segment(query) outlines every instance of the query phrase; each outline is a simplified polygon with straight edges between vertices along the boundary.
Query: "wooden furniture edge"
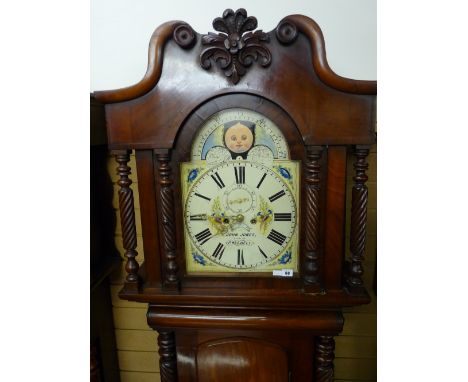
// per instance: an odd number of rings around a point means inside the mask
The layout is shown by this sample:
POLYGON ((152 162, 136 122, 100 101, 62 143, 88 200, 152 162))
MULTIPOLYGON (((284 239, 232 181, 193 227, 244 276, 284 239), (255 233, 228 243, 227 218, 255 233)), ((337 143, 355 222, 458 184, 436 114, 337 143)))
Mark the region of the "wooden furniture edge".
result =
POLYGON ((155 328, 191 328, 196 327, 200 329, 222 329, 231 328, 257 330, 266 328, 277 330, 300 330, 317 331, 336 334, 335 333, 341 332, 344 322, 343 315, 338 311, 301 311, 301 313, 286 311, 238 310, 187 308, 171 308, 149 305, 148 309, 147 318, 148 325, 155 328))
POLYGON ((148 64, 146 73, 140 82, 131 86, 114 90, 102 91, 93 92, 95 98, 99 101, 105 103, 113 103, 131 100, 142 96, 151 90, 158 82, 162 72, 164 45, 171 37, 176 27, 187 24, 181 21, 170 21, 160 25, 153 33, 150 40, 148 54, 148 64))
MULTIPOLYGON (((307 16, 294 14, 283 18, 275 29, 268 34, 275 32, 279 41, 284 44, 291 43, 295 38, 298 31, 304 34, 310 42, 313 55, 312 59, 313 68, 322 82, 334 89, 354 94, 373 95, 377 94, 377 81, 355 80, 337 75, 329 66, 326 55, 325 43, 321 29, 315 21, 307 16), (289 34, 287 42, 281 37, 285 33, 289 34)), ((169 21, 159 26, 152 34, 149 45, 147 70, 141 81, 131 86, 114 90, 97 91, 92 94, 95 99, 106 104, 127 101, 140 97, 149 92, 158 82, 162 73, 164 45, 171 38, 175 38, 174 33, 178 27, 182 27, 192 35, 191 42, 196 40, 196 34, 188 23, 181 21, 169 21)), ((184 49, 191 47, 187 45, 184 49)))
POLYGON ((249 308, 293 309, 312 310, 318 307, 321 308, 333 309, 339 306, 344 306, 348 307, 367 304, 372 301, 367 291, 360 295, 356 294, 352 294, 345 290, 331 291, 326 293, 312 294, 304 294, 299 291, 287 294, 277 294, 267 297, 263 293, 230 295, 227 293, 223 294, 211 295, 204 294, 204 290, 197 288, 192 288, 184 294, 176 294, 172 292, 161 293, 161 290, 157 288, 138 293, 128 291, 123 288, 119 294, 120 298, 128 301, 148 303, 160 306, 176 306, 185 305, 203 307, 212 307, 237 308, 242 307, 249 308), (197 301, 195 305, 193 301, 197 301))
POLYGON ((278 25, 277 30, 286 25, 292 25, 297 27, 299 31, 305 35, 310 41, 313 55, 312 59, 314 69, 320 79, 327 85, 337 90, 343 91, 348 93, 373 95, 377 94, 377 81, 357 80, 343 77, 336 74, 329 66, 326 56, 325 41, 320 27, 314 20, 306 16, 296 14, 284 17, 278 25))

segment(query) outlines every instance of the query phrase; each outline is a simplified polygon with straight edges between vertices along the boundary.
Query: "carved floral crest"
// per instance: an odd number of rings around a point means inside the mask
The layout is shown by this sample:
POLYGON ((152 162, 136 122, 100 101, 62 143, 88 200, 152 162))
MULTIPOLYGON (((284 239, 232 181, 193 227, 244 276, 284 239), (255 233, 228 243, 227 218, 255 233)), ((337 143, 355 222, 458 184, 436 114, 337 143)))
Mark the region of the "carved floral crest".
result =
POLYGON ((269 41, 269 36, 261 30, 250 32, 257 27, 257 21, 255 17, 247 17, 247 13, 245 9, 241 8, 235 12, 231 9, 226 9, 223 13, 222 18, 219 17, 213 20, 213 28, 220 33, 210 33, 202 36, 202 44, 208 47, 202 51, 200 58, 200 65, 206 70, 210 69, 212 60, 221 68, 232 83, 237 84, 242 76, 246 73, 247 68, 255 61, 259 62, 261 66, 266 67, 271 63, 271 54, 268 48, 264 46, 264 43, 269 41))

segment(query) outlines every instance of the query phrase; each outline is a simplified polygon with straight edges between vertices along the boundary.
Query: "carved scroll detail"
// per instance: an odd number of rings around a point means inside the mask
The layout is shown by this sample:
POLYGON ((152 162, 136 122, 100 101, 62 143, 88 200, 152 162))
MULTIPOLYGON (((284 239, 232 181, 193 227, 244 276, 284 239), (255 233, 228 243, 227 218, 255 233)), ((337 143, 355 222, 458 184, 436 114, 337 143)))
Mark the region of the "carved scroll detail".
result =
POLYGON ((160 374, 161 382, 177 382, 177 365, 176 354, 175 339, 174 332, 170 331, 162 330, 158 330, 159 335, 158 338, 159 354, 160 358, 159 362, 160 366, 160 374))
POLYGON ((137 245, 137 240, 135 220, 133 191, 130 187, 132 180, 128 177, 131 173, 131 169, 127 164, 130 159, 130 150, 116 151, 115 154, 116 161, 118 162, 117 172, 120 178, 117 183, 120 187, 118 194, 119 196, 119 205, 123 243, 127 260, 125 268, 127 273, 125 287, 128 290, 138 291, 139 283, 139 277, 138 275, 139 265, 135 258, 138 254, 135 249, 137 245))
POLYGON ((173 36, 174 41, 181 47, 184 49, 190 49, 195 44, 196 40, 196 35, 193 29, 189 25, 184 23, 184 24, 179 25, 174 29, 173 36))
POLYGON ((351 291, 358 291, 363 288, 363 283, 362 276, 364 272, 362 264, 364 256, 366 240, 367 226, 367 216, 368 190, 365 183, 368 179, 366 172, 368 165, 366 159, 369 154, 369 149, 366 147, 361 147, 357 146, 355 150, 356 161, 354 162, 355 175, 353 179, 354 183, 352 191, 351 214, 350 242, 351 262, 347 274, 347 282, 348 286, 351 291))
POLYGON ((305 234, 305 256, 304 281, 305 285, 316 286, 318 290, 320 289, 320 275, 319 252, 320 212, 320 163, 319 163, 322 153, 322 147, 318 146, 307 147, 307 160, 305 164, 306 172, 306 211, 305 234))
POLYGON ((278 24, 278 25, 275 32, 276 32, 276 36, 279 41, 283 44, 288 45, 294 42, 297 37, 298 34, 296 25, 290 21, 284 20, 278 24))
POLYGON ((169 163, 169 151, 164 152, 156 152, 156 157, 159 163, 158 171, 159 171, 160 194, 161 208, 161 214, 163 230, 163 237, 165 253, 166 265, 164 284, 166 289, 178 289, 179 285, 179 281, 177 273, 178 269, 175 250, 176 246, 176 241, 174 225, 174 202, 172 186, 172 178, 171 169, 169 163))
POLYGON ((334 354, 335 342, 332 336, 318 336, 316 339, 316 353, 315 357, 316 361, 315 377, 317 382, 333 382, 334 372, 334 364, 333 366, 334 354))
POLYGON ((259 61, 260 65, 264 67, 268 66, 271 62, 271 54, 268 48, 264 46, 264 43, 269 41, 269 35, 261 30, 245 33, 257 28, 257 19, 251 16, 247 18, 247 13, 245 9, 241 8, 235 12, 231 9, 226 9, 223 13, 222 18, 216 18, 213 22, 213 27, 216 31, 225 32, 216 34, 210 32, 206 35, 202 35, 202 45, 209 46, 201 52, 200 59, 200 64, 203 69, 210 69, 212 59, 221 68, 233 84, 237 84, 242 76, 246 73, 247 67, 251 66, 254 61, 259 61))

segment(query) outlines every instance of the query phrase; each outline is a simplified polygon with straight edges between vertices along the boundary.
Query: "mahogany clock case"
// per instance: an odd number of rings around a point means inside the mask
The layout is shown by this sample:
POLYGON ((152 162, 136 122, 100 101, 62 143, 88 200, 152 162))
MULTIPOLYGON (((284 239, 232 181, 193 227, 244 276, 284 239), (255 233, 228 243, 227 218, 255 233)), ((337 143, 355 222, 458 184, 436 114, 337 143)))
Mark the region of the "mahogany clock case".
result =
POLYGON ((294 380, 333 380, 333 336, 340 332, 343 324, 342 307, 368 303, 370 299, 362 280, 366 230, 367 186, 366 161, 370 145, 375 143, 376 82, 352 80, 336 75, 327 64, 323 36, 317 24, 307 16, 295 15, 285 17, 272 32, 253 31, 257 26, 256 20, 241 9, 236 11, 227 10, 213 22, 214 29, 223 33, 200 35, 182 21, 167 22, 155 30, 150 42, 147 74, 138 84, 122 89, 95 93, 96 99, 105 104, 108 141, 118 163, 120 211, 125 252, 127 277, 120 298, 149 303, 148 324, 159 331, 161 377, 163 381, 177 381, 177 368, 181 380, 190 380, 197 373, 199 381, 207 370, 218 378, 219 365, 207 355, 240 350, 257 354, 259 346, 278 360, 279 373, 284 375, 284 359, 294 380), (214 113, 234 107, 248 109, 263 114, 279 127, 289 146, 291 159, 301 161, 299 274, 291 278, 240 275, 220 276, 188 275, 185 268, 183 224, 180 176, 180 163, 190 161, 190 150, 198 128, 214 113), (137 261, 135 220, 129 155, 133 149, 135 153, 145 259, 140 268, 137 261), (347 154, 350 150, 355 154, 351 214, 351 237, 349 243, 345 239, 347 154), (194 370, 196 360, 211 367, 194 370), (345 259, 345 245, 351 249, 351 258, 345 259), (240 341, 222 342, 226 338, 244 338, 240 341), (273 344, 284 347, 284 353, 278 352, 273 344), (209 353, 207 348, 216 348, 221 352, 209 353), (296 347, 305 351, 302 355, 294 351, 296 347), (314 362, 303 364, 305 358, 314 362))
MULTIPOLYGON (((198 124, 214 112, 230 107, 244 107, 263 112, 267 117, 277 121, 290 145, 292 158, 300 160, 305 164, 307 147, 320 146, 320 191, 323 195, 320 199, 320 251, 325 252, 319 261, 326 264, 320 273, 335 273, 333 285, 326 285, 327 277, 322 277, 322 284, 319 290, 341 290, 344 210, 344 198, 330 194, 330 187, 342 183, 346 167, 346 151, 350 144, 368 145, 375 142, 375 82, 344 79, 333 73, 326 63, 323 39, 319 28, 312 20, 304 16, 294 15, 283 19, 276 30, 268 33, 268 47, 272 58, 269 67, 253 64, 235 86, 217 68, 207 71, 200 66, 198 54, 203 48, 202 37, 183 22, 166 23, 154 32, 150 45, 148 72, 140 83, 129 88, 96 93, 96 98, 105 104, 110 149, 135 150, 140 196, 145 257, 145 264, 139 277, 142 294, 127 297, 141 301, 154 300, 154 292, 164 291, 167 274, 167 238, 173 241, 174 262, 171 266, 177 266, 176 289, 180 295, 198 293, 219 295, 221 290, 243 290, 242 294, 257 293, 258 289, 284 293, 289 290, 301 291, 300 281, 269 278, 223 278, 219 279, 188 277, 184 275, 182 224, 180 205, 179 162, 188 160, 190 144, 198 124), (170 216, 163 216, 161 197, 167 187, 172 194, 170 216), (182 32, 192 36, 192 45, 181 46, 177 42, 182 32), (331 208, 339 212, 334 222, 324 222, 331 208), (291 37, 284 43, 277 37, 291 29, 291 37), (334 168, 330 180, 330 167, 334 168)), ((303 181, 301 196, 301 211, 309 208, 305 202, 303 181)), ((305 238, 304 231, 306 214, 302 214, 301 237, 305 238)), ((307 179, 306 168, 304 164, 303 179, 307 179)), ((343 295, 340 299, 350 300, 343 295)), ((358 298, 357 303, 365 302, 358 298)))

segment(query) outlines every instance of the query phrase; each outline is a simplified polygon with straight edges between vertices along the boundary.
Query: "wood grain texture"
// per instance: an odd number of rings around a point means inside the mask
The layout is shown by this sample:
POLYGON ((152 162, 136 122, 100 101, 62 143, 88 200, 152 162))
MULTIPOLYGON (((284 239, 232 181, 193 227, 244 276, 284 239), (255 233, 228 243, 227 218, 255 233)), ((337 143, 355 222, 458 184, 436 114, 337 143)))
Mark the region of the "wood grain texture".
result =
POLYGON ((236 310, 188 308, 167 308, 150 305, 148 310, 147 317, 148 324, 154 328, 168 327, 177 328, 181 328, 228 329, 234 327, 238 329, 251 330, 276 330, 307 331, 310 333, 337 333, 341 331, 343 324, 342 316, 340 312, 326 311, 296 312, 282 311, 240 310, 236 310))
MULTIPOLYGON (((197 351, 206 344, 230 342, 237 339, 242 339, 245 341, 260 341, 259 343, 265 345, 273 346, 277 349, 282 349, 287 353, 288 369, 291 382, 309 381, 313 380, 313 363, 305 360, 312 360, 314 355, 314 340, 313 336, 306 332, 297 332, 258 330, 250 331, 240 330, 233 328, 224 330, 214 329, 199 330, 177 329, 177 348, 179 356, 178 361, 179 382, 186 382, 193 381, 193 377, 197 374, 197 351)), ((236 365, 231 365, 234 361, 231 356, 224 357, 225 368, 232 370, 237 370, 236 365)), ((270 375, 268 368, 271 368, 271 361, 269 365, 262 364, 257 367, 262 370, 265 375, 270 375)), ((220 364, 224 361, 218 357, 215 363, 220 364)), ((250 370, 251 373, 260 373, 260 370, 250 370)), ((247 369, 242 371, 242 373, 248 373, 247 369)), ((214 354, 207 357, 217 357, 214 354)), ((250 377, 249 381, 256 381, 250 377)), ((247 349, 243 344, 241 348, 247 349)), ((238 380, 245 380, 242 377, 238 380)), ((243 366, 238 365, 240 369, 243 366)))
MULTIPOLYGON (((310 39, 322 39, 322 34, 317 32, 314 21, 307 18, 296 18, 298 33, 294 42, 286 48, 275 36, 275 30, 269 33, 269 49, 273 58, 267 69, 254 64, 235 87, 222 77, 204 70, 198 65, 198 54, 203 48, 199 36, 193 48, 184 51, 171 37, 174 28, 181 24, 173 23, 165 25, 164 39, 158 42, 158 61, 164 56, 164 65, 158 63, 151 89, 146 83, 136 86, 144 90, 127 97, 132 91, 124 90, 95 93, 96 97, 106 103, 106 115, 110 147, 115 149, 122 148, 172 148, 180 127, 196 108, 216 96, 233 93, 255 94, 267 98, 287 111, 298 127, 307 145, 344 144, 367 144, 375 142, 374 123, 375 95, 366 93, 367 82, 348 80, 342 88, 347 90, 339 90, 342 82, 334 73, 325 68, 324 49, 318 49, 316 45, 323 48, 323 41, 317 44, 311 44, 310 39), (322 69, 317 71, 313 62, 320 63, 322 69), (124 102, 112 103, 117 99, 124 102), (182 62, 184 70, 180 70, 182 62)), ((369 82, 374 89, 376 82, 369 82)))
POLYGON ((341 289, 342 277, 342 265, 344 254, 344 247, 343 243, 344 239, 345 221, 345 197, 346 175, 346 147, 340 146, 336 147, 329 147, 328 152, 327 191, 327 196, 325 216, 325 238, 324 261, 324 282, 327 290, 337 290, 341 289))
POLYGON ((288 356, 286 350, 280 346, 266 341, 241 337, 210 341, 200 345, 197 350, 196 362, 197 368, 197 382, 204 382, 221 381, 228 382, 236 382, 240 381, 253 382, 288 382, 288 356))
MULTIPOLYGON (((136 164, 138 171, 138 193, 140 202, 139 205, 143 206, 143 213, 140 212, 141 226, 142 241, 144 249, 143 253, 156 253, 161 243, 160 242, 161 239, 158 233, 158 218, 156 200, 156 186, 154 180, 155 171, 154 166, 153 154, 152 150, 138 150, 136 153, 136 164)), ((161 285, 161 260, 159 256, 145 256, 147 272, 147 277, 145 281, 145 286, 161 285)), ((140 226, 137 223, 137 234, 140 226)))

